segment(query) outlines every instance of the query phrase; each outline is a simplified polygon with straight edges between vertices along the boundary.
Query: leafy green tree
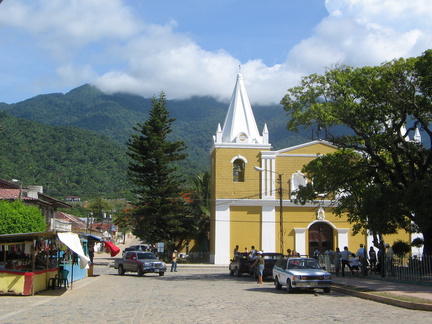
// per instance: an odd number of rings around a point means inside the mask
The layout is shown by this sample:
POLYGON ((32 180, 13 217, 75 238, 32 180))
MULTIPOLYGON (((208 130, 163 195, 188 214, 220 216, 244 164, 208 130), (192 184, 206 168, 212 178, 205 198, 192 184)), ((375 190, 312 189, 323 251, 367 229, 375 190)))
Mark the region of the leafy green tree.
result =
POLYGON ((190 222, 186 216, 185 204, 181 194, 183 185, 185 181, 177 171, 176 163, 186 158, 187 154, 183 153, 186 148, 182 141, 169 141, 168 137, 172 130, 171 126, 174 121, 170 116, 166 106, 165 94, 161 92, 159 98, 153 97, 152 106, 148 120, 143 123, 139 123, 132 129, 138 133, 132 135, 127 144, 128 148, 128 155, 131 159, 128 170, 129 178, 136 187, 134 191, 138 198, 133 234, 152 243, 165 242, 171 249, 186 237, 190 229, 190 222))
POLYGON ((200 251, 209 251, 210 214, 210 175, 209 171, 192 178, 192 184, 188 193, 184 194, 184 197, 189 207, 189 214, 194 222, 194 232, 191 232, 191 238, 195 239, 200 251))
POLYGON ((430 73, 432 66, 432 51, 428 50, 417 58, 399 59, 374 67, 353 68, 345 65, 339 65, 327 70, 324 75, 312 75, 304 77, 300 85, 290 89, 281 102, 285 110, 291 118, 287 125, 290 130, 296 130, 300 127, 313 129, 327 140, 339 147, 341 151, 333 156, 320 158, 305 169, 314 183, 299 191, 299 199, 311 199, 317 193, 335 193, 335 201, 339 204, 338 212, 348 212, 351 221, 357 224, 357 229, 371 229, 377 234, 386 234, 401 229, 412 230, 411 224, 424 235, 424 253, 432 254, 432 162, 432 151, 430 145, 432 141, 432 78, 430 73), (413 139, 417 129, 422 131, 422 142, 413 139), (349 131, 341 132, 341 127, 349 131))
POLYGON ((44 218, 41 212, 37 207, 25 205, 21 201, 17 200, 13 202, 9 202, 5 200, 0 200, 0 234, 14 234, 18 233, 41 232, 46 230, 47 226, 44 220, 44 218))
POLYGON ((90 201, 86 208, 88 210, 92 213, 94 218, 99 220, 103 218, 103 213, 106 212, 111 212, 113 209, 113 205, 107 200, 100 197, 99 197, 90 201))

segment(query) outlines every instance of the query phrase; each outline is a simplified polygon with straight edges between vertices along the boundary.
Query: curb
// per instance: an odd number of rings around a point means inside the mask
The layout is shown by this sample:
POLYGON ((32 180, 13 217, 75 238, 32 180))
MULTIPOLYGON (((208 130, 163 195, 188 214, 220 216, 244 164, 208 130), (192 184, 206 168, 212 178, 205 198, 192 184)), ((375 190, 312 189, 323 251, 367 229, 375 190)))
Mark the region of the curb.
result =
POLYGON ((379 296, 371 294, 364 292, 349 289, 342 285, 337 285, 333 284, 332 289, 334 291, 361 298, 370 300, 390 305, 399 307, 413 310, 432 311, 432 304, 428 304, 408 302, 395 299, 388 297, 379 296))

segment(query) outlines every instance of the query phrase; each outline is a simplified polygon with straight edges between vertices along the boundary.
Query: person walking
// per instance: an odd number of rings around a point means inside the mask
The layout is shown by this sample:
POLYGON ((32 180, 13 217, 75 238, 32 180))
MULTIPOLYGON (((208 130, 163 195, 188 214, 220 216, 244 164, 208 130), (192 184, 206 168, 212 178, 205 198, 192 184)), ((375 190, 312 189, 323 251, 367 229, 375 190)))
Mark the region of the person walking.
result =
POLYGON ((339 273, 341 266, 341 260, 340 262, 341 256, 340 250, 337 246, 336 251, 333 252, 333 260, 335 268, 336 276, 339 277, 339 273))
POLYGON ((263 284, 263 280, 264 262, 265 262, 264 259, 262 251, 259 251, 257 252, 258 256, 255 261, 251 266, 252 268, 256 267, 255 270, 258 276, 258 284, 263 284))
POLYGON ((360 244, 360 248, 357 250, 356 257, 358 258, 359 262, 361 265, 361 271, 362 275, 367 275, 367 258, 366 249, 365 249, 363 244, 360 244))
POLYGON ((370 271, 371 275, 373 270, 374 271, 376 272, 377 259, 377 255, 373 247, 374 246, 371 246, 369 252, 369 259, 370 267, 370 271))
POLYGON ((352 254, 353 253, 349 251, 347 246, 345 246, 343 251, 340 252, 341 257, 342 277, 346 276, 345 275, 345 266, 349 266, 348 267, 353 275, 354 274, 350 264, 350 257, 352 254))
POLYGON ((393 250, 391 246, 387 243, 385 246, 387 250, 386 255, 385 253, 386 261, 386 272, 389 276, 390 273, 392 276, 395 276, 393 264, 393 250))
POLYGON ((174 250, 172 254, 171 261, 172 259, 171 272, 177 272, 177 264, 178 254, 177 250, 174 250))

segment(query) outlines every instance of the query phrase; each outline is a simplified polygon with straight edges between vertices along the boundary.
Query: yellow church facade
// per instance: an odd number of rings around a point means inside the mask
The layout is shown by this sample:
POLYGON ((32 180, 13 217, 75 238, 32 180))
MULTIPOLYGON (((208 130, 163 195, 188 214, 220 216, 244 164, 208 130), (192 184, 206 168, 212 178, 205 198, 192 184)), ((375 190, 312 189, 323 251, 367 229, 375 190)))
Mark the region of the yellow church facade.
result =
MULTIPOLYGON (((337 151, 336 147, 325 141, 317 140, 272 152, 267 126, 259 133, 243 82, 239 73, 223 127, 218 126, 210 153, 211 159, 211 207, 210 262, 216 264, 228 264, 232 258, 234 249, 237 244, 240 252, 252 247, 267 252, 280 252, 286 254, 287 249, 294 250, 302 255, 312 255, 315 250, 324 251, 348 246, 351 252, 356 252, 361 243, 368 248, 373 245, 371 235, 353 234, 352 227, 345 217, 338 217, 333 214, 333 208, 330 201, 322 200, 318 202, 304 205, 294 204, 294 191, 301 185, 308 181, 301 171, 302 167, 318 156, 337 151)), ((399 235, 386 238, 386 242, 392 243, 397 238, 411 243, 410 233, 400 233, 399 235)))

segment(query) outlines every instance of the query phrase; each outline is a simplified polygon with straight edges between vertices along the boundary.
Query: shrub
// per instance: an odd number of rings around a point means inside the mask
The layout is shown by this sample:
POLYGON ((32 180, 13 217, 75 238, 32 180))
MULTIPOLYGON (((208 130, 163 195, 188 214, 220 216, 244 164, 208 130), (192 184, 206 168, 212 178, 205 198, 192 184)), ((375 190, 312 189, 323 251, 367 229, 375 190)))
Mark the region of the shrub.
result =
POLYGON ((418 237, 416 238, 412 241, 411 246, 413 246, 419 248, 424 245, 424 240, 421 238, 418 237))
POLYGON ((410 252, 411 250, 411 249, 410 245, 406 242, 399 240, 395 242, 392 247, 394 254, 399 255, 397 256, 402 256, 405 254, 410 252))

